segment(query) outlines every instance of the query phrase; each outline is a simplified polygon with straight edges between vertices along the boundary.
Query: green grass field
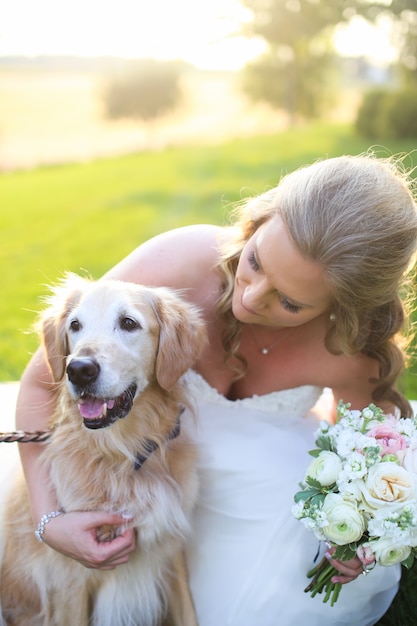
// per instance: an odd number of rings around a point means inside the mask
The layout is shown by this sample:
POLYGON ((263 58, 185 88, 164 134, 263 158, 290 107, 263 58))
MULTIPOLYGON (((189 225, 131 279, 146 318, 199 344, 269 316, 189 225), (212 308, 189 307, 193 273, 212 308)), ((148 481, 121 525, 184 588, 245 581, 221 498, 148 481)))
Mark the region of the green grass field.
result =
MULTIPOLYGON (((156 233, 185 224, 207 222, 226 224, 231 203, 247 195, 253 195, 277 184, 282 174, 321 157, 360 153, 370 147, 365 141, 357 138, 349 126, 315 124, 274 135, 232 141, 218 146, 172 148, 161 152, 151 152, 82 164, 48 167, 0 175, 0 263, 2 291, 0 302, 0 381, 17 380, 38 341, 30 331, 36 313, 41 307, 40 297, 45 294, 47 284, 55 282, 67 270, 78 272, 85 271, 97 278, 140 243, 156 233)), ((377 151, 382 154, 408 152, 414 149, 415 142, 399 143, 385 141, 377 151)), ((410 392, 417 398, 417 385, 410 384, 410 392)))
MULTIPOLYGON (((86 272, 97 278, 141 242, 161 231, 190 223, 227 223, 230 204, 245 196, 256 194, 277 183, 283 173, 319 158, 344 154, 357 154, 370 148, 366 142, 356 137, 349 126, 314 124, 279 134, 232 141, 219 146, 176 148, 93 162, 0 174, 0 263, 2 294, 0 300, 0 381, 18 380, 37 342, 30 330, 37 311, 42 307, 40 297, 47 292, 46 285, 55 282, 65 271, 86 272)), ((412 600, 417 574, 412 570, 404 579, 401 590, 389 612, 380 622, 380 626, 406 626, 417 623, 417 608, 412 600)), ((396 142, 380 140, 377 154, 408 153, 416 148, 416 142, 396 142)), ((406 390, 409 397, 417 398, 417 381, 413 368, 407 377, 406 390)))

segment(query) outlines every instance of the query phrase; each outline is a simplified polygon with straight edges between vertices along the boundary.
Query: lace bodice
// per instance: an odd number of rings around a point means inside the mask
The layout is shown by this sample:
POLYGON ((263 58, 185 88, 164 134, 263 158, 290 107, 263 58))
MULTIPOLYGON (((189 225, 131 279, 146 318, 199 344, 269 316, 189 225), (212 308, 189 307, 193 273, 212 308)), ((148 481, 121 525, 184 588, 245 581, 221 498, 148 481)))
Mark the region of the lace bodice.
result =
POLYGON ((294 389, 288 389, 274 392, 264 395, 255 395, 249 398, 234 400, 229 400, 212 387, 209 384, 201 375, 194 371, 190 371, 185 375, 184 379, 194 399, 199 403, 217 404, 221 407, 233 410, 240 410, 245 408, 280 414, 302 416, 306 415, 316 403, 322 392, 321 388, 310 385, 301 386, 294 389))

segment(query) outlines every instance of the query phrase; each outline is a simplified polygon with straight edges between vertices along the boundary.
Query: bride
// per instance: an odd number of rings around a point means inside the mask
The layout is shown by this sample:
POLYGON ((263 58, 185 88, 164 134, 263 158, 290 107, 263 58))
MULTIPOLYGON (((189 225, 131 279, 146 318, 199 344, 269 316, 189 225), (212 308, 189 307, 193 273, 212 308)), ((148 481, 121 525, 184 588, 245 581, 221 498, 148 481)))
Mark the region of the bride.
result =
MULTIPOLYGON (((293 626, 308 622, 312 626, 374 625, 389 606, 398 588, 400 567, 377 568, 364 578, 359 558, 343 563, 329 558, 339 573, 332 580, 346 584, 335 607, 302 592, 318 549, 316 540, 290 515, 294 496, 308 463, 307 451, 313 447, 318 416, 313 409, 324 388, 331 388, 336 401, 341 399, 360 409, 373 401, 384 409, 410 416, 411 408, 395 384, 404 367, 404 355, 396 339, 404 324, 405 310, 399 296, 415 254, 417 242, 417 211, 405 174, 390 161, 367 156, 326 159, 285 176, 277 187, 240 205, 233 226, 194 225, 167 232, 143 244, 106 275, 110 278, 181 289, 184 296, 203 310, 209 334, 209 345, 187 379, 199 410, 195 434, 200 446, 201 497, 195 513, 194 535, 188 547, 189 574, 200 626, 293 626)), ((92 568, 111 569, 125 563, 136 544, 131 530, 109 544, 97 544, 91 530, 104 523, 121 523, 122 519, 102 513, 70 513, 54 518, 44 531, 46 544, 92 568)), ((50 376, 40 349, 29 363, 22 380, 17 413, 17 427, 28 431, 47 427, 50 376)), ((43 515, 58 508, 35 464, 39 449, 28 443, 21 451, 36 525, 43 515)), ((320 417, 334 418, 334 403, 322 409, 320 417)))

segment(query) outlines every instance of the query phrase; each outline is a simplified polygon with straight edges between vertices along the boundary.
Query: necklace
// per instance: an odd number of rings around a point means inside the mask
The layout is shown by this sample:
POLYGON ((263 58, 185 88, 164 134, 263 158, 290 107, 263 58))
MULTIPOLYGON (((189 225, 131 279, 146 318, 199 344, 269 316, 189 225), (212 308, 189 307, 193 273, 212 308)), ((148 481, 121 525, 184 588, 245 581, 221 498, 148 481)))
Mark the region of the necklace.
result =
POLYGON ((260 346, 258 341, 254 330, 252 326, 250 326, 250 328, 254 341, 256 344, 260 353, 261 354, 265 356, 268 355, 273 348, 282 341, 284 340, 288 333, 288 330, 285 332, 273 342, 270 344, 266 346, 260 346))

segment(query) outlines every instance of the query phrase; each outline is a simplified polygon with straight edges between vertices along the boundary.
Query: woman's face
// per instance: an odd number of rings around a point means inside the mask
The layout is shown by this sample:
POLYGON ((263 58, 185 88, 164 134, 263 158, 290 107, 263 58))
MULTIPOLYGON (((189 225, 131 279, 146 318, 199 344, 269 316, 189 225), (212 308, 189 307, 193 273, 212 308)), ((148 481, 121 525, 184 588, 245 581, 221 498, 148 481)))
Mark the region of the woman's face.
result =
POLYGON ((232 307, 235 317, 243 323, 254 323, 267 326, 289 327, 302 325, 325 313, 330 313, 332 306, 332 300, 330 290, 326 283, 324 270, 321 266, 304 258, 295 247, 289 236, 281 218, 274 217, 260 227, 243 248, 236 273, 232 307))

